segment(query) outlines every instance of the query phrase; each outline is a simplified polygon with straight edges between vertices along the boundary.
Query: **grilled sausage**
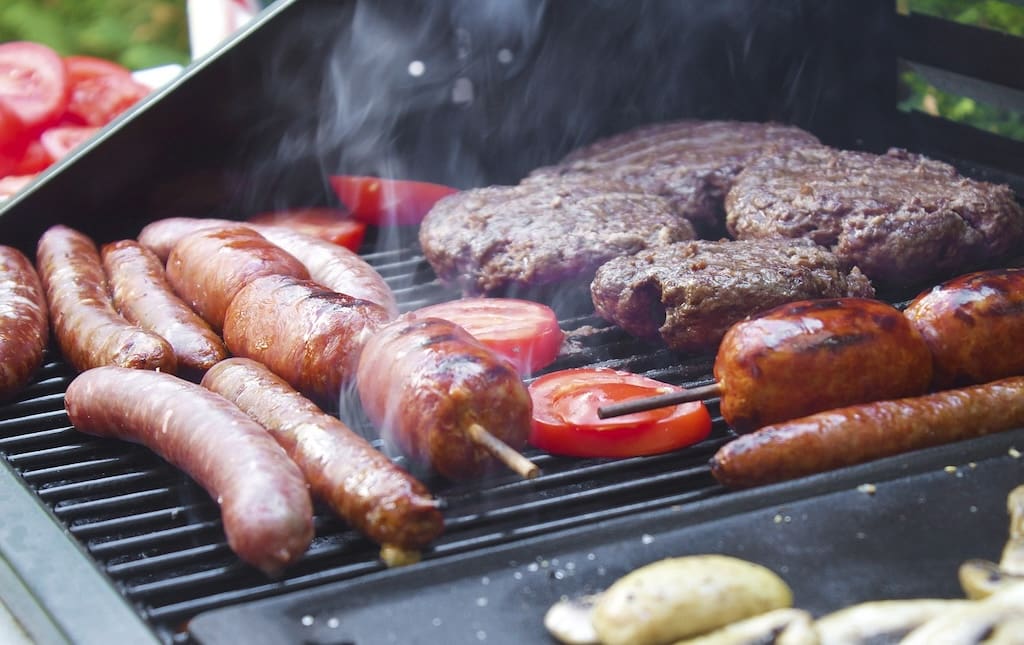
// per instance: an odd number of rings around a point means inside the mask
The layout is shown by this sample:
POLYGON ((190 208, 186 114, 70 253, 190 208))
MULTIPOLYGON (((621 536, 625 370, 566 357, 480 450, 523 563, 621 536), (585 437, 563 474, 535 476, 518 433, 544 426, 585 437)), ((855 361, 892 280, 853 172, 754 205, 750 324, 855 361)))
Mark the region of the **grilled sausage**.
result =
POLYGON ((163 265, 153 253, 133 240, 124 240, 104 245, 101 250, 101 257, 109 282, 114 305, 122 316, 130 322, 159 335, 167 341, 173 349, 179 368, 202 372, 226 357, 227 351, 223 342, 202 319, 175 294, 167 281, 163 265))
POLYGON ((178 295, 218 332, 223 328, 227 308, 237 293, 256 278, 271 275, 285 275, 305 279, 309 277, 305 267, 296 259, 248 227, 238 224, 227 226, 201 229, 182 238, 173 248, 168 258, 166 271, 168 280, 178 295))
POLYGON ((47 299, 54 333, 64 357, 79 371, 105 365, 157 370, 172 373, 176 370, 176 362, 172 348, 164 339, 129 323, 114 311, 99 253, 93 241, 82 233, 61 225, 56 225, 47 230, 39 240, 37 248, 37 268, 47 299))
POLYGON ((532 406, 528 391, 511 363, 499 358, 460 327, 448 321, 434 318, 414 319, 404 315, 381 330, 366 343, 359 361, 356 380, 359 396, 367 415, 386 437, 418 464, 428 466, 449 479, 462 480, 480 476, 498 463, 489 451, 480 446, 471 435, 472 427, 482 427, 515 450, 525 446, 531 422, 532 406))
POLYGON ((931 378, 931 356, 921 336, 897 309, 881 301, 858 298, 842 298, 793 302, 773 309, 755 318, 735 324, 724 336, 715 361, 714 374, 723 392, 721 410, 725 419, 737 432, 744 433, 765 425, 845 405, 916 395, 926 392, 931 378))
POLYGON ((303 472, 314 494, 324 500, 353 526, 378 543, 407 550, 425 547, 443 531, 443 518, 426 487, 392 462, 338 419, 325 413, 258 362, 242 358, 231 358, 216 365, 203 377, 202 385, 233 402, 268 430, 303 472))
POLYGON ((1024 335, 1024 268, 1011 268, 973 273, 953 279, 919 295, 903 312, 922 335, 931 351, 934 361, 933 387, 939 389, 981 383, 1024 373, 1024 352, 1019 351, 1018 342, 1024 335))
POLYGON ((266 430, 226 399, 198 385, 170 375, 107 366, 84 372, 69 384, 65 397, 68 416, 75 428, 89 434, 141 443, 195 479, 219 504, 229 546, 241 559, 272 575, 302 556, 313 538, 312 503, 301 472, 266 430))
POLYGON ((48 340, 48 312, 42 285, 34 267, 29 259, 17 249, 7 246, 0 246, 0 401, 8 400, 24 388, 41 365, 48 340))
POLYGON ((266 276, 252 281, 238 292, 228 308, 224 325, 224 339, 232 354, 260 361, 302 393, 325 405, 336 406, 343 386, 354 376, 359 355, 368 338, 389 321, 387 312, 378 305, 324 289, 311 281, 284 276, 266 276))
POLYGON ((171 217, 157 220, 143 227, 136 239, 143 246, 147 248, 157 256, 162 262, 166 263, 175 245, 184 238, 191 234, 207 229, 228 228, 243 225, 240 221, 224 219, 210 218, 171 217))
POLYGON ((712 474, 720 482, 731 487, 747 487, 781 481, 924 448, 998 432, 1024 425, 1024 377, 1014 377, 986 384, 934 393, 922 396, 856 405, 819 413, 791 421, 765 427, 751 434, 742 436, 720 448, 711 461, 712 474))

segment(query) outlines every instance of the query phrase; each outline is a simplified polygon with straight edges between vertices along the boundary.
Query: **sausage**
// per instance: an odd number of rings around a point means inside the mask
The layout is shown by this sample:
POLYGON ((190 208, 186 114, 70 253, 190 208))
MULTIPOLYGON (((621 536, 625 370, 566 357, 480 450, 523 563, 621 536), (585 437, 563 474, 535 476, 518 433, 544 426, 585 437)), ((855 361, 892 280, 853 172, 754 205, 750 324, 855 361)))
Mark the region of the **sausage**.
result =
POLYGON ((711 461, 711 473, 723 485, 740 488, 776 482, 929 447, 998 432, 1024 425, 1024 377, 1012 377, 986 384, 944 391, 921 396, 849 406, 762 428, 754 433, 740 437, 720 448, 711 461))
POLYGON ((182 239, 191 234, 206 229, 227 228, 243 225, 240 221, 234 220, 211 218, 170 217, 157 220, 143 227, 136 239, 143 246, 147 248, 157 256, 161 262, 166 263, 175 245, 182 239))
POLYGON ((342 387, 354 377, 359 355, 368 338, 389 321, 387 312, 378 305, 324 289, 311 281, 285 276, 266 276, 252 281, 238 292, 228 308, 224 325, 224 339, 232 354, 260 361, 299 391, 323 405, 337 406, 342 387))
POLYGON ((356 528, 379 544, 406 549, 418 549, 427 545, 443 531, 443 519, 436 502, 424 485, 396 465, 338 419, 325 413, 260 363, 244 358, 232 358, 220 363, 207 372, 201 384, 231 401, 266 428, 299 467, 309 484, 314 495, 326 501, 331 508, 356 528))
POLYGON ((917 296, 905 310, 905 315, 922 335, 933 356, 934 364, 933 388, 940 389, 986 382, 1024 373, 1024 352, 1019 352, 1018 341, 1024 337, 1024 268, 1010 268, 972 273, 943 283, 917 296))
POLYGON ((114 306, 125 319, 159 335, 169 343, 175 355, 179 369, 186 369, 202 372, 226 357, 227 351, 221 338, 175 294, 167 281, 163 265, 153 253, 133 240, 124 240, 104 245, 101 250, 101 259, 109 281, 114 306))
POLYGON ((219 504, 229 546, 240 558, 273 576, 303 555, 314 535, 311 499, 301 472, 267 431, 232 403, 205 388, 171 375, 112 367, 102 367, 83 372, 69 384, 64 398, 70 422, 80 431, 97 436, 141 443, 197 481, 219 504))
POLYGON ((117 313, 113 307, 99 253, 93 241, 82 233, 61 225, 56 225, 44 232, 37 245, 37 267, 48 303, 53 331, 64 357, 79 371, 106 365, 175 373, 176 360, 172 349, 164 338, 129 323, 117 313))
POLYGON ((42 363, 45 349, 48 342, 48 312, 43 288, 37 273, 30 260, 19 250, 9 246, 0 245, 0 401, 7 401, 26 387, 42 363))
POLYGON ((927 391, 932 372, 930 352, 922 337, 897 309, 881 301, 859 298, 840 298, 799 301, 774 308, 755 318, 737 323, 728 330, 720 346, 714 365, 714 375, 723 391, 721 410, 726 422, 739 433, 749 432, 761 426, 845 405, 917 395, 927 391))
POLYGON ((249 228, 237 223, 230 226, 201 229, 182 238, 173 248, 168 258, 166 271, 168 280, 177 294, 191 306, 217 333, 222 329, 227 308, 237 293, 246 285, 259 277, 271 275, 287 275, 302 279, 309 277, 305 267, 296 259, 249 228))
POLYGON ((405 315, 383 328, 367 342, 360 357, 356 374, 357 391, 367 416, 381 431, 384 436, 418 464, 432 467, 435 471, 452 480, 463 480, 480 476, 500 463, 471 436, 471 426, 480 426, 515 450, 526 445, 532 414, 532 405, 528 391, 512 364, 500 358, 456 324, 437 318, 416 319, 405 315))

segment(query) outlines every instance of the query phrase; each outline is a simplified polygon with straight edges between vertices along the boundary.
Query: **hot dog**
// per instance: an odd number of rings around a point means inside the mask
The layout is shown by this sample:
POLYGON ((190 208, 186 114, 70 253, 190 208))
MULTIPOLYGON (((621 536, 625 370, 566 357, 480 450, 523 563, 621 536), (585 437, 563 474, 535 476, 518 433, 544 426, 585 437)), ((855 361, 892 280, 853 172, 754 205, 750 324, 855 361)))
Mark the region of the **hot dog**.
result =
POLYGON ((414 319, 404 315, 382 329, 366 343, 359 361, 356 380, 359 396, 367 415, 387 438, 418 464, 428 466, 449 479, 462 480, 480 476, 500 462, 473 436, 481 427, 515 450, 525 446, 530 429, 532 406, 528 391, 512 364, 500 358, 455 324, 445 320, 433 318, 414 319))
POLYGON ((101 250, 101 257, 109 282, 114 305, 125 319, 164 338, 173 349, 179 368, 202 372, 226 357, 227 351, 223 342, 202 319, 175 294, 166 279, 163 265, 153 253, 133 240, 124 240, 104 245, 101 250))
POLYGON ((219 503, 229 547, 245 561, 272 575, 303 555, 313 538, 312 503, 301 472, 264 428, 226 399, 200 386, 170 375, 115 367, 101 367, 81 373, 67 388, 65 399, 68 416, 75 428, 85 433, 141 443, 195 479, 219 503))
POLYGON ((311 281, 285 276, 266 276, 252 281, 239 291, 227 308, 224 326, 224 339, 232 354, 260 361, 298 390, 323 405, 336 406, 342 388, 355 374, 358 358, 366 341, 389 320, 387 312, 379 305, 324 289, 311 281))
POLYGON ((64 357, 79 371, 105 365, 161 371, 173 373, 177 366, 172 348, 164 339, 129 323, 114 310, 98 250, 92 240, 83 234, 62 225, 56 225, 47 230, 39 240, 37 248, 37 268, 46 296, 54 333, 64 357))
POLYGON ((950 280, 923 293, 913 300, 904 313, 921 334, 931 351, 934 361, 933 387, 938 389, 986 382, 1010 376, 1024 374, 1024 352, 1019 351, 1019 342, 1024 336, 1024 268, 1011 268, 972 273, 950 280))
POLYGON ((910 451, 1001 431, 1024 425, 1024 377, 1013 377, 989 383, 914 397, 844 407, 765 427, 751 434, 742 436, 720 448, 711 461, 712 475, 726 486, 741 488, 781 481, 910 451))
POLYGON ((168 257, 166 271, 168 280, 177 294, 191 306, 217 333, 222 329, 227 308, 237 293, 245 286, 259 277, 271 275, 287 275, 302 279, 309 277, 305 267, 296 259, 250 228, 236 223, 228 226, 201 229, 182 238, 173 248, 168 257))
POLYGON ((29 259, 17 249, 7 246, 0 246, 0 401, 8 400, 24 388, 41 365, 48 340, 48 313, 42 285, 34 267, 29 259))
POLYGON ((266 428, 297 464, 309 483, 313 494, 324 500, 353 526, 380 544, 405 550, 421 549, 437 537, 443 530, 443 518, 426 487, 392 462, 338 419, 325 413, 261 364, 245 358, 232 358, 220 363, 207 372, 202 381, 202 385, 230 400, 266 428))

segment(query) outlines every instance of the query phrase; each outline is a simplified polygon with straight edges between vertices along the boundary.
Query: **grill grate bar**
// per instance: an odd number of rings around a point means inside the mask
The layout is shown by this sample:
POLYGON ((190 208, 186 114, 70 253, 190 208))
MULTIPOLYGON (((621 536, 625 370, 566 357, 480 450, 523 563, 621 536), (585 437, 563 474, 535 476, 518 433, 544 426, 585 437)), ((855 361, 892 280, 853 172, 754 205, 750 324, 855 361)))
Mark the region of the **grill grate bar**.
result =
POLYGON ((84 454, 89 454, 93 448, 88 444, 78 444, 70 443, 17 454, 8 455, 9 462, 16 467, 23 468, 38 462, 48 462, 56 460, 68 460, 75 459, 84 454))
POLYGON ((7 452, 18 449, 24 446, 32 446, 36 444, 44 444, 50 442, 59 441, 71 435, 78 435, 79 433, 72 428, 61 423, 59 427, 0 438, 0 450, 7 452))
POLYGON ((229 556, 231 552, 226 542, 218 542, 192 547, 178 551, 121 562, 108 564, 106 568, 108 574, 117 579, 147 575, 152 575, 168 569, 190 564, 198 560, 215 556, 229 556))
POLYGON ((70 526, 71 533, 82 539, 101 533, 121 533, 140 525, 153 524, 159 521, 178 521, 180 517, 185 517, 191 510, 186 506, 176 506, 157 510, 144 512, 136 512, 130 515, 121 516, 108 519, 78 523, 70 526))
POLYGON ((115 557, 119 552, 134 551, 142 551, 150 548, 154 548, 160 544, 195 536, 207 531, 218 531, 221 526, 220 520, 206 520, 182 526, 148 532, 141 535, 113 539, 108 541, 89 544, 89 550, 98 557, 115 557))
POLYGON ((120 491, 136 483, 144 484, 152 480, 161 478, 169 474, 167 469, 154 468, 143 471, 128 473, 79 482, 53 485, 49 487, 41 488, 38 492, 41 498, 52 504, 55 498, 82 496, 113 490, 120 491))
POLYGON ((128 510, 136 510, 151 502, 155 502, 173 495, 173 490, 168 487, 151 489, 97 499, 80 501, 66 501, 58 503, 54 509, 55 514, 65 519, 70 519, 82 515, 106 513, 122 513, 128 510))

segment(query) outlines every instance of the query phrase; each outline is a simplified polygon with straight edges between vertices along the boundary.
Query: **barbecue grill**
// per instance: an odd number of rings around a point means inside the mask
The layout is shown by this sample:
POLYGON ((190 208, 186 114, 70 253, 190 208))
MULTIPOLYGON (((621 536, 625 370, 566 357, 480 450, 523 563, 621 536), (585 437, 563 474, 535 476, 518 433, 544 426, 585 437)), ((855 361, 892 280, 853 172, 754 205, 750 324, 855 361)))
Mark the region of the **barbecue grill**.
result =
MULTIPOLYGON (((968 176, 1009 184, 1024 196, 1024 144, 924 113, 899 111, 901 71, 911 69, 949 91, 1024 111, 1024 39, 897 10, 892 0, 661 2, 597 0, 585 3, 280 0, 235 37, 121 118, 0 209, 0 239, 31 254, 42 231, 59 221, 104 241, 134 236, 147 222, 170 215, 242 217, 273 208, 333 204, 326 173, 384 174, 461 186, 511 182, 584 142, 643 123, 684 117, 784 121, 804 127, 832 146, 880 151, 895 145, 950 161, 968 176)), ((240 563, 225 544, 216 505, 195 483, 141 447, 79 435, 67 422, 62 396, 73 374, 53 347, 35 381, 18 399, 0 409, 0 503, 0 597, 37 642, 331 642, 545 642, 540 618, 551 600, 608 585, 619 574, 660 556, 706 551, 733 553, 772 565, 795 587, 797 604, 819 611, 877 597, 956 596, 955 563, 971 557, 996 558, 1006 536, 1005 494, 1024 477, 1014 446, 1024 448, 1022 430, 748 492, 728 492, 711 479, 706 461, 731 435, 711 401, 715 427, 709 440, 676 454, 624 460, 564 459, 527 451, 544 473, 530 482, 508 474, 465 485, 426 480, 445 504, 446 531, 418 565, 389 571, 377 560, 377 547, 321 508, 316 517, 317 536, 305 559, 275 580, 240 563)), ((688 386, 709 384, 713 355, 679 355, 636 340, 578 307, 558 308, 568 340, 554 369, 600 364, 688 386)), ((394 288, 403 311, 458 296, 436 280, 409 231, 372 230, 361 252, 394 288)), ((355 429, 372 433, 365 419, 354 418, 355 429)))

